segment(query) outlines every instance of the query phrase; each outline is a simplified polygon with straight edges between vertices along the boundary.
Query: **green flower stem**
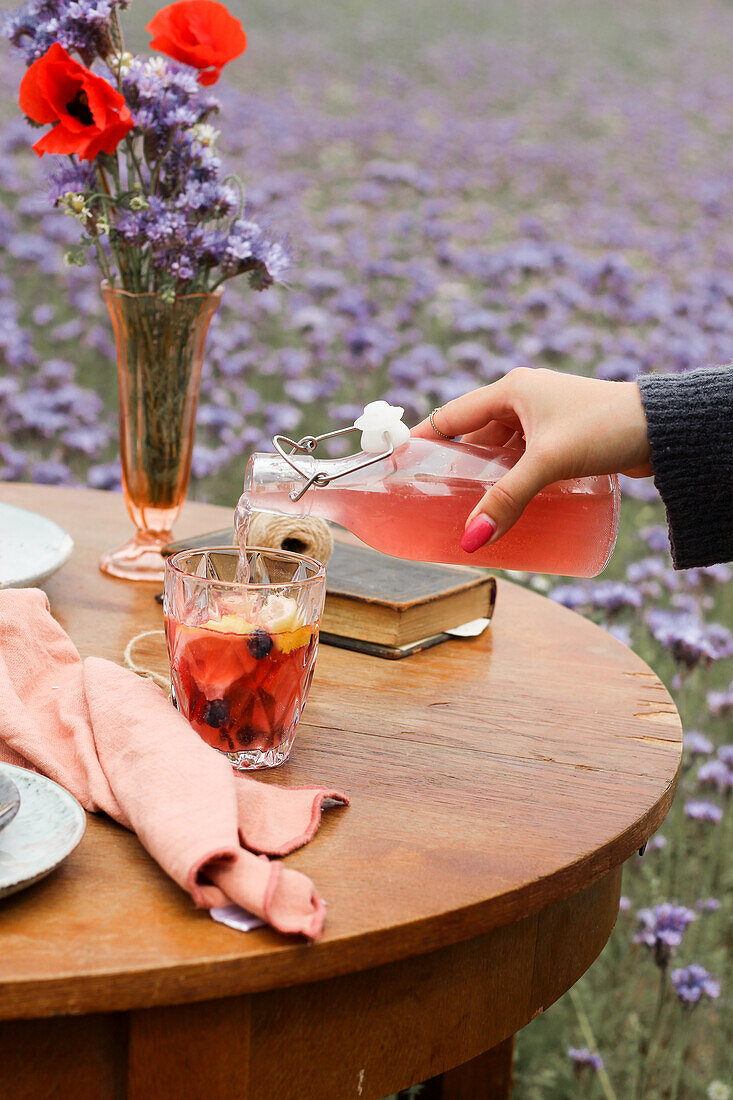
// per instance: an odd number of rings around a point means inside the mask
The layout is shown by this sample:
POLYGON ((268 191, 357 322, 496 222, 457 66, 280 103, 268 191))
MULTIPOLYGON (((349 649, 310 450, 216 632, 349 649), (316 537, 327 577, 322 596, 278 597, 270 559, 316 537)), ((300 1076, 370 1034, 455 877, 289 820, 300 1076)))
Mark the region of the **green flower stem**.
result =
POLYGON ((645 1049, 639 1051, 642 1057, 641 1074, 638 1083, 638 1092, 634 1091, 634 1099, 644 1100, 646 1086, 651 1068, 661 1041, 661 1022, 667 991, 667 966, 659 967, 659 981, 655 1013, 644 1044, 645 1049))
POLYGON ((113 278, 103 247, 98 237, 96 237, 94 243, 98 262, 101 269, 106 280, 111 284, 113 283, 113 278))
MULTIPOLYGON (((123 284, 132 290, 136 289, 135 285, 127 266, 123 261, 123 255, 124 249, 121 250, 116 247, 111 233, 109 237, 110 242, 110 246, 118 269, 122 278, 123 284)), ((101 188, 110 203, 114 202, 109 184, 104 169, 98 161, 96 166, 101 188)))
POLYGON ((238 191, 240 202, 238 212, 235 219, 241 218, 244 210, 245 200, 243 184, 240 178, 235 173, 231 173, 224 178, 223 183, 233 182, 238 191))
POLYGON ((164 148, 160 154, 155 165, 150 185, 150 195, 156 195, 161 171, 165 160, 172 147, 173 133, 171 133, 164 148))
POLYGON ((677 1062, 670 1100, 677 1100, 681 1081, 690 1045, 689 1030, 690 1032, 689 1021, 686 1021, 686 1026, 681 1027, 683 1037, 677 1062))
POLYGON ((723 887, 722 875, 726 865, 726 858, 730 848, 729 824, 731 816, 731 797, 729 792, 724 807, 724 814, 720 823, 712 826, 714 841, 712 845, 708 842, 708 848, 713 847, 708 860, 709 876, 704 881, 706 885, 700 892, 701 896, 715 896, 719 891, 719 886, 723 887))
MULTIPOLYGON (((569 996, 575 1010, 584 1040, 591 1053, 598 1055, 598 1048, 590 1022, 581 1000, 577 987, 572 987, 569 992, 569 996)), ((597 1077, 606 1100, 618 1100, 604 1065, 597 1072, 597 1077)))
POLYGON ((127 155, 135 169, 143 192, 146 187, 146 181, 143 174, 142 165, 139 160, 135 151, 134 142, 128 134, 125 139, 127 155))
POLYGON ((110 35, 113 47, 121 54, 124 52, 124 40, 120 24, 117 10, 113 8, 110 18, 110 35))

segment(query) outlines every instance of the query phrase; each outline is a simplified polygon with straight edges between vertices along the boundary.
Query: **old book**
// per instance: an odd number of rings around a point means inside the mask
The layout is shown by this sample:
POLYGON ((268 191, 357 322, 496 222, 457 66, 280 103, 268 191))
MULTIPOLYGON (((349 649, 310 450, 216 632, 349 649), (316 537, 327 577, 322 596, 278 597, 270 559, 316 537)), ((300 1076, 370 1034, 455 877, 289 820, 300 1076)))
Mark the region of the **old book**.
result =
POLYGON ((369 642, 379 646, 402 647, 430 638, 448 629, 478 618, 491 618, 495 596, 495 581, 482 570, 464 567, 427 564, 390 557, 366 548, 337 543, 327 568, 327 596, 322 628, 325 634, 369 642))
MULTIPOLYGON (((495 581, 485 571, 468 567, 413 562, 387 556, 371 549, 337 542, 327 568, 327 598, 321 627, 324 640, 338 644, 338 639, 367 643, 364 649, 398 648, 412 652, 444 640, 443 632, 472 620, 492 617, 496 589, 495 581)), ((166 548, 166 552, 198 546, 224 545, 233 541, 232 532, 224 530, 181 541, 166 548)))

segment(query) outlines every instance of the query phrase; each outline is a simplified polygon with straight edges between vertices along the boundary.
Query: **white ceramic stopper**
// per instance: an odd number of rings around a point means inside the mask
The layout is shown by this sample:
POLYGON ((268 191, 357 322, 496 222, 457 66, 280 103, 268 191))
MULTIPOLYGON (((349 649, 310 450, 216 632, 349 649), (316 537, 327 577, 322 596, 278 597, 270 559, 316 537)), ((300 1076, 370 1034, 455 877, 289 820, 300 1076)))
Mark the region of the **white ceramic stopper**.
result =
POLYGON ((362 451, 376 454, 387 449, 388 443, 385 439, 385 433, 389 435, 389 440, 395 448, 408 441, 410 434, 409 428, 402 421, 404 409, 398 406, 391 406, 388 402, 381 400, 367 404, 362 415, 355 421, 354 426, 362 432, 361 443, 362 451))

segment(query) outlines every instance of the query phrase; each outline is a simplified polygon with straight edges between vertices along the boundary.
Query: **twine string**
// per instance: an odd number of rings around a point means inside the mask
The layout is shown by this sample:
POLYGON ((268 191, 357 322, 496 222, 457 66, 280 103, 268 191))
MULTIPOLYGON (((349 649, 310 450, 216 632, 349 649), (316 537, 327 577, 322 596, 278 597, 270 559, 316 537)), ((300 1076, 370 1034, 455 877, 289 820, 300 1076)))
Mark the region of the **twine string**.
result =
POLYGON ((126 645, 123 656, 126 667, 137 674, 152 680, 165 691, 169 694, 171 686, 169 678, 163 676, 153 670, 137 663, 132 656, 135 646, 143 639, 154 636, 160 636, 165 637, 165 631, 161 629, 154 629, 141 632, 132 638, 126 645))

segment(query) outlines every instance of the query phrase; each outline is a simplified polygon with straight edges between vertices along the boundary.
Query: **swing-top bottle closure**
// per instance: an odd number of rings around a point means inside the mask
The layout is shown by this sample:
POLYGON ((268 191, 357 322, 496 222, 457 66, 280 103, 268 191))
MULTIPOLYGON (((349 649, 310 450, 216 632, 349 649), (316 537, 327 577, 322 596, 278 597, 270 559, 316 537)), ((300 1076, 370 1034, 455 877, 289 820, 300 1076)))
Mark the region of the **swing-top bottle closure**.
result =
POLYGON ((275 435, 272 441, 276 451, 305 484, 289 493, 291 501, 297 502, 311 486, 324 487, 337 479, 368 467, 390 457, 396 448, 407 442, 410 437, 409 428, 403 422, 404 409, 384 401, 375 401, 366 405, 361 416, 350 426, 317 436, 306 436, 297 441, 283 435, 275 435), (330 473, 323 471, 310 474, 302 470, 294 459, 298 454, 313 455, 322 441, 347 435, 353 432, 361 432, 361 451, 353 456, 354 465, 344 468, 342 464, 338 472, 330 473))

